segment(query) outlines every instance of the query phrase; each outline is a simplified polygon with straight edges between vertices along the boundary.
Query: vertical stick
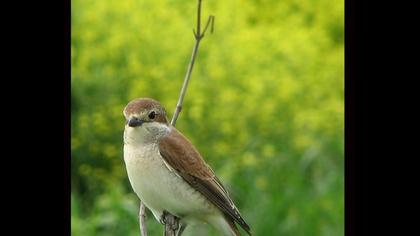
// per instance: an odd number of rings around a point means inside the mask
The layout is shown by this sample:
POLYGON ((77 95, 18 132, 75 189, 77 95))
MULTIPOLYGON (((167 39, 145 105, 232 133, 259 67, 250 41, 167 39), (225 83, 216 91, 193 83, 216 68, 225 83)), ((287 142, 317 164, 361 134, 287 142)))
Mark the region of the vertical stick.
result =
POLYGON ((181 111, 182 107, 183 100, 186 93, 192 71, 197 53, 199 48, 200 40, 196 40, 194 45, 192 54, 191 59, 188 66, 187 72, 184 79, 183 85, 181 89, 178 101, 176 107, 173 117, 171 121, 171 125, 175 126, 176 122, 181 111))
POLYGON ((211 24, 211 29, 213 29, 214 21, 214 16, 209 16, 208 20, 204 29, 202 33, 201 30, 201 1, 203 0, 198 0, 197 21, 196 31, 193 30, 195 38, 195 42, 192 53, 191 57, 184 80, 180 93, 178 100, 173 117, 171 121, 171 125, 175 126, 177 120, 180 112, 181 112, 183 102, 190 79, 193 68, 200 43, 204 36, 207 30, 209 25, 211 24))
MULTIPOLYGON (((175 126, 177 120, 182 109, 182 106, 191 75, 199 48, 200 42, 203 38, 207 30, 209 25, 211 24, 211 33, 213 32, 214 20, 214 16, 209 16, 208 20, 203 31, 201 33, 201 6, 202 0, 198 0, 197 15, 197 22, 196 31, 193 29, 195 39, 195 43, 192 52, 191 57, 180 93, 173 117, 171 121, 171 125, 175 126)), ((179 226, 179 219, 168 212, 164 211, 163 217, 163 221, 165 225, 164 236, 171 236, 180 235, 185 227, 178 232, 179 226)), ((139 218, 140 224, 140 229, 142 236, 147 236, 145 221, 145 206, 141 201, 140 208, 139 218)))
MULTIPOLYGON (((213 29, 214 20, 214 16, 210 16, 204 29, 201 33, 201 4, 202 0, 198 0, 197 17, 197 22, 196 31, 193 30, 195 38, 195 42, 192 53, 191 57, 180 93, 178 100, 173 117, 171 121, 171 125, 175 126, 177 120, 182 109, 183 102, 188 86, 195 61, 197 55, 200 42, 203 38, 206 31, 211 22, 213 29)), ((164 236, 175 236, 179 228, 179 218, 167 212, 163 214, 165 226, 164 236)), ((180 231, 178 236, 182 233, 183 229, 182 231, 180 231)))
POLYGON ((142 236, 147 236, 147 230, 145 222, 145 216, 146 218, 145 211, 145 206, 143 202, 140 202, 139 220, 140 222, 140 231, 142 236))

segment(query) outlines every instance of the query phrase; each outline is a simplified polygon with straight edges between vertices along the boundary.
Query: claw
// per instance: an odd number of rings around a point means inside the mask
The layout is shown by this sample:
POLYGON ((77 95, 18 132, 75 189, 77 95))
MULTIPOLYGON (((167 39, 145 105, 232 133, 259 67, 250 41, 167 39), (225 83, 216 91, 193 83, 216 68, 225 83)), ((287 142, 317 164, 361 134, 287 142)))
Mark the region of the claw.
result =
POLYGON ((160 215, 159 222, 163 225, 165 225, 165 218, 166 212, 164 211, 161 216, 160 215))

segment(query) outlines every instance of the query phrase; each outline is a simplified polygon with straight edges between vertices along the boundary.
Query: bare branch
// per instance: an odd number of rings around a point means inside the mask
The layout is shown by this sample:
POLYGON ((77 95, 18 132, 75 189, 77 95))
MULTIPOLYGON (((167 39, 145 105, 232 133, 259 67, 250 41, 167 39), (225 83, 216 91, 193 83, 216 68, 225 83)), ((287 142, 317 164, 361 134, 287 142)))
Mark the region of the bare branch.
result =
POLYGON ((145 222, 146 215, 145 214, 145 206, 143 202, 140 202, 140 209, 139 214, 140 228, 141 236, 147 236, 147 230, 145 222))
POLYGON ((210 15, 207 22, 205 27, 203 31, 201 36, 199 37, 204 37, 205 34, 209 25, 211 25, 211 27, 210 32, 213 33, 214 23, 214 16, 212 15, 210 15))
MULTIPOLYGON (((171 125, 175 126, 177 120, 182 109, 183 100, 185 96, 188 86, 193 68, 199 48, 200 42, 204 36, 204 35, 207 30, 209 25, 211 25, 211 32, 213 32, 214 22, 214 16, 209 16, 208 20, 204 29, 202 33, 201 28, 201 4, 202 0, 198 0, 197 15, 197 19, 196 32, 193 28, 193 33, 196 40, 193 48, 191 57, 180 93, 173 117, 171 121, 171 125)), ((179 228, 179 218, 176 217, 167 212, 165 212, 163 216, 163 220, 165 224, 165 228, 164 235, 169 236, 181 235, 184 229, 185 229, 185 225, 181 227, 177 235, 177 231, 179 228)))
POLYGON ((214 31, 215 17, 214 15, 211 15, 212 19, 211 30, 210 28, 211 35, 214 31))
POLYGON ((178 100, 171 123, 174 127, 182 109, 183 99, 184 99, 189 82, 195 61, 199 46, 200 42, 203 38, 206 31, 209 25, 211 25, 211 32, 213 32, 214 22, 214 16, 209 16, 208 20, 203 32, 201 32, 201 4, 202 0, 198 0, 197 17, 197 23, 196 30, 193 29, 193 33, 196 40, 193 49, 191 57, 184 80, 179 96, 178 100))
POLYGON ((187 72, 185 76, 184 80, 179 97, 174 114, 173 119, 172 117, 171 123, 174 127, 175 125, 182 108, 183 99, 184 99, 189 82, 197 53, 199 48, 200 40, 196 40, 192 53, 190 62, 188 66, 187 72))
POLYGON ((197 32, 199 36, 201 33, 201 6, 202 0, 198 0, 197 15, 197 32))
MULTIPOLYGON (((185 96, 195 61, 197 55, 200 42, 203 38, 205 33, 210 25, 211 27, 210 32, 213 33, 214 23, 214 16, 210 15, 202 33, 201 28, 201 6, 202 0, 198 0, 197 15, 197 22, 196 29, 197 30, 193 29, 193 33, 196 40, 193 48, 191 57, 180 93, 173 117, 171 121, 171 125, 175 126, 177 120, 182 109, 183 100, 185 96)), ((165 227, 164 236, 171 236, 180 235, 185 228, 185 226, 181 227, 177 235, 177 231, 179 228, 179 218, 176 217, 167 212, 164 212, 163 217, 163 222, 165 223, 165 227)), ((145 222, 145 207, 142 201, 140 204, 139 222, 140 220, 140 229, 142 236, 147 236, 147 230, 145 222)))

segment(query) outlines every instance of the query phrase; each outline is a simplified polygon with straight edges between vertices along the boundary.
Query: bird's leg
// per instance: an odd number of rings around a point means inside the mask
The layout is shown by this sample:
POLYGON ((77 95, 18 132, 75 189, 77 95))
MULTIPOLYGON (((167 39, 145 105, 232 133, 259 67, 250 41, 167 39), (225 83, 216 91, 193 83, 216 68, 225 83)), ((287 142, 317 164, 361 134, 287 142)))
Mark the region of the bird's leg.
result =
POLYGON ((177 232, 176 236, 181 236, 183 232, 187 226, 188 225, 184 223, 182 224, 181 225, 178 231, 177 232))
POLYGON ((163 222, 165 226, 165 234, 163 235, 170 236, 175 236, 175 231, 176 233, 179 227, 179 218, 171 214, 166 211, 163 211, 163 213, 161 219, 163 222))

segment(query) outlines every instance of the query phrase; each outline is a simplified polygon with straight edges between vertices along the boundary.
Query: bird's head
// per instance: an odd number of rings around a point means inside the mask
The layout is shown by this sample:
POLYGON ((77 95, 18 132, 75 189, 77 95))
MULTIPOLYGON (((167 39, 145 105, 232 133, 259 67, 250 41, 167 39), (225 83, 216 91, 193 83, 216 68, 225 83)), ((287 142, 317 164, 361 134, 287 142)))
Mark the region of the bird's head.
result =
POLYGON ((149 98, 139 98, 131 101, 127 104, 123 112, 124 116, 126 120, 125 130, 125 134, 124 138, 130 138, 141 139, 141 141, 151 141, 156 140, 166 135, 170 131, 169 124, 168 120, 166 116, 166 112, 162 105, 157 101, 153 99, 149 98))

